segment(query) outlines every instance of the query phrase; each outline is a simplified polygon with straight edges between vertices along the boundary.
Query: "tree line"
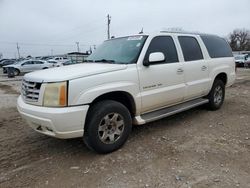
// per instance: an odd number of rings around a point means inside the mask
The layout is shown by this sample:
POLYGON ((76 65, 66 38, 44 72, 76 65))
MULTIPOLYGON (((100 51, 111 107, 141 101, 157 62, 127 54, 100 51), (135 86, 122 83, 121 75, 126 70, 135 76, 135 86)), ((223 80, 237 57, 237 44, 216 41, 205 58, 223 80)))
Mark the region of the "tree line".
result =
POLYGON ((250 51, 250 31, 246 29, 236 29, 231 33, 229 34, 228 41, 233 51, 250 51))

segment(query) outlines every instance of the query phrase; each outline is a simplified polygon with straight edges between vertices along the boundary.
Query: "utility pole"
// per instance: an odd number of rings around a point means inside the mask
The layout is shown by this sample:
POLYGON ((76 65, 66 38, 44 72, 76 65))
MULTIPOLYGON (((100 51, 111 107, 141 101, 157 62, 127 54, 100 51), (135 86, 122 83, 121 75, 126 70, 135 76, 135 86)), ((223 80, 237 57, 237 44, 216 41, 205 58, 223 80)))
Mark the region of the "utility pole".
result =
POLYGON ((16 44, 17 46, 18 57, 20 60, 20 50, 19 52, 20 47, 19 47, 18 43, 16 44))
POLYGON ((79 43, 80 42, 76 42, 77 47, 77 51, 80 52, 79 43))
POLYGON ((107 29, 107 35, 109 40, 110 38, 110 25, 111 21, 111 17, 108 13, 107 18, 108 19, 107 22, 108 20, 107 24, 108 28, 107 29))
POLYGON ((92 54, 92 49, 90 45, 89 53, 92 54))

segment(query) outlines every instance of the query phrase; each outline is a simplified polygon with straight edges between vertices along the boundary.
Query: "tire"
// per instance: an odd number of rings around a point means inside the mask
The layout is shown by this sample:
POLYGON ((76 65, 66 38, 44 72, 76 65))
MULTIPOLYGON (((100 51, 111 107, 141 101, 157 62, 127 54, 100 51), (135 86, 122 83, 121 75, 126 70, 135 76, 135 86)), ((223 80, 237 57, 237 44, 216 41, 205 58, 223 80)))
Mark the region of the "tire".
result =
POLYGON ((43 69, 48 69, 48 67, 44 67, 43 69))
POLYGON ((92 106, 89 111, 87 116, 83 139, 88 148, 95 151, 95 152, 103 154, 112 152, 122 147, 128 138, 131 131, 132 125, 132 121, 130 113, 126 107, 122 104, 118 102, 110 100, 106 100, 97 103, 92 106))
POLYGON ((14 70, 14 75, 17 76, 20 74, 20 71, 17 69, 14 70))
POLYGON ((218 79, 217 78, 214 82, 211 90, 207 97, 209 101, 208 105, 207 105, 210 110, 216 110, 220 109, 224 101, 225 93, 225 85, 223 81, 218 79))

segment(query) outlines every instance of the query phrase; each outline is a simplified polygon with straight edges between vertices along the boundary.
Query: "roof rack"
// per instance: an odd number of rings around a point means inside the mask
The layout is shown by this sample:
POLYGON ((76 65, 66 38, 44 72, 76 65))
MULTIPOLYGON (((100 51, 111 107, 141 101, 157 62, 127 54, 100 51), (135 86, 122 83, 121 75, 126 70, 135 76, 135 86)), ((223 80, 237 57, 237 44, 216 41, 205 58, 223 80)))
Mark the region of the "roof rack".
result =
POLYGON ((205 33, 195 32, 181 31, 176 31, 166 30, 161 30, 160 33, 172 33, 183 34, 187 34, 202 35, 209 35, 205 33))

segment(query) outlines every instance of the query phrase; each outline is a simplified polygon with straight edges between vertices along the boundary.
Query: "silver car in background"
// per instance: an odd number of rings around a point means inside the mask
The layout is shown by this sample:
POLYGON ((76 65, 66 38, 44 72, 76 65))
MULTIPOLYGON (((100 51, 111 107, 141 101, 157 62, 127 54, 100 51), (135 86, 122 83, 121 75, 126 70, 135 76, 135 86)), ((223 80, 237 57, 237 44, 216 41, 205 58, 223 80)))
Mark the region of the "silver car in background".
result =
POLYGON ((16 76, 20 74, 21 73, 25 73, 34 71, 39 70, 45 69, 53 67, 53 63, 47 62, 48 61, 38 60, 23 60, 25 61, 18 62, 14 64, 5 66, 3 66, 3 73, 7 73, 9 67, 10 69, 10 67, 14 68, 14 75, 16 76))

